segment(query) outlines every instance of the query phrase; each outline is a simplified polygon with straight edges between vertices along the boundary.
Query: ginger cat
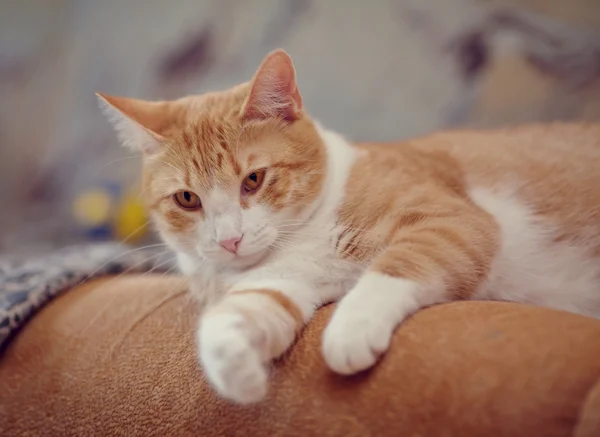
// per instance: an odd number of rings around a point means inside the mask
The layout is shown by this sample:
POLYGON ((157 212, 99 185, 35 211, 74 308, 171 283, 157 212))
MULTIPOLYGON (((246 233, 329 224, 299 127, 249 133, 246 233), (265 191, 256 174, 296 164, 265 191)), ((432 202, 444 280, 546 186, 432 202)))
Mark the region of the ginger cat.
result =
POLYGON ((600 126, 556 125, 507 130, 490 143, 485 133, 457 132, 396 144, 352 144, 336 133, 323 129, 304 111, 291 58, 281 49, 268 55, 250 82, 225 91, 157 103, 99 94, 104 109, 114 123, 123 142, 143 153, 145 196, 155 224, 164 241, 177 253, 182 271, 191 278, 191 290, 208 301, 198 331, 199 353, 206 377, 223 397, 242 404, 258 401, 267 393, 267 364, 286 351, 317 308, 326 303, 342 299, 323 336, 322 351, 327 365, 337 373, 352 374, 371 367, 388 347, 395 328, 411 314, 426 306, 462 299, 491 299, 524 302, 600 317, 600 126))

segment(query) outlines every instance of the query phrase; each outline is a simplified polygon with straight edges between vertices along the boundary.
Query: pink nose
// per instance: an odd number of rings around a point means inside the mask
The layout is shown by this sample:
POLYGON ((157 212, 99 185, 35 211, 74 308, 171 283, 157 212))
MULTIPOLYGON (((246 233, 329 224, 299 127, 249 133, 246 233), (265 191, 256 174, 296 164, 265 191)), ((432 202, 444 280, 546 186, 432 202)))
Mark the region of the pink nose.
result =
POLYGON ((239 244, 242 238, 241 235, 240 237, 236 237, 229 239, 220 241, 219 244, 226 250, 231 253, 236 253, 238 249, 239 244))

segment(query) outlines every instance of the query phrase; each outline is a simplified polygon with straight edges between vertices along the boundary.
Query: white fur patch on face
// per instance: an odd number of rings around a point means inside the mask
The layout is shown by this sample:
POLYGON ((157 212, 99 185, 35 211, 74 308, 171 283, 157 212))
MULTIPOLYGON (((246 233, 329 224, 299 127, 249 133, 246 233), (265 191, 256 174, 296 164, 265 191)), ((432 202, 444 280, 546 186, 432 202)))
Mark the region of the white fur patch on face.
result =
POLYGON ((197 225, 197 240, 196 249, 200 257, 205 258, 215 264, 218 268, 231 267, 243 268, 254 264, 268 254, 278 237, 278 221, 282 214, 271 211, 267 206, 260 204, 254 204, 245 209, 241 205, 238 193, 217 188, 207 195, 203 201, 205 219, 197 225), (223 248, 222 242, 231 239, 239 239, 236 252, 233 253, 223 248))
POLYGON ((254 205, 242 211, 242 230, 244 237, 240 245, 239 255, 243 257, 260 255, 264 253, 278 238, 277 220, 278 214, 271 211, 265 205, 254 205))

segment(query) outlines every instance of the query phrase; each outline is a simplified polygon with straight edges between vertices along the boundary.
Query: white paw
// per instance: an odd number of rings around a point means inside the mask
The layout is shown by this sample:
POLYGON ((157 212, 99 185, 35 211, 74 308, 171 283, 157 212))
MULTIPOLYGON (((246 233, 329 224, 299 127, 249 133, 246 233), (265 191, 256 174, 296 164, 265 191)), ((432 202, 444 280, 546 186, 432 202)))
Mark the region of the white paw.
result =
POLYGON ((250 334, 244 324, 244 320, 239 314, 220 314, 207 317, 201 324, 199 333, 200 347, 200 358, 207 378, 219 394, 225 398, 240 404, 247 404, 257 402, 264 398, 267 392, 267 371, 262 361, 257 346, 253 344, 250 334))
POLYGON ((338 308, 324 332, 322 351, 328 367, 337 373, 349 375, 362 371, 374 365, 379 357, 388 349, 395 326, 379 317, 370 316, 360 309, 352 311, 346 308, 338 308))

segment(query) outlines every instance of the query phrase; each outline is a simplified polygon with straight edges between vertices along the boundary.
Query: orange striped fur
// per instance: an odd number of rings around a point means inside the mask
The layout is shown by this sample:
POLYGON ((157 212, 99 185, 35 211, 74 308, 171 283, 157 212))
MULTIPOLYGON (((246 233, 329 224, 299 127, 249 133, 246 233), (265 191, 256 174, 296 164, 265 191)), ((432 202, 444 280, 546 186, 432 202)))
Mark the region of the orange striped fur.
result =
POLYGON ((182 271, 191 277, 191 286, 197 295, 216 297, 204 312, 198 333, 200 358, 208 379, 224 397, 242 403, 259 401, 268 388, 266 363, 289 348, 301 327, 320 305, 343 297, 323 337, 323 354, 328 365, 336 372, 349 374, 371 367, 387 348, 395 328, 412 313, 427 306, 459 299, 491 299, 520 301, 600 317, 600 126, 560 124, 532 126, 493 132, 454 131, 395 144, 351 144, 342 137, 319 126, 305 111, 290 57, 281 50, 269 54, 251 81, 228 90, 163 103, 100 95, 105 110, 114 123, 123 142, 143 152, 144 194, 155 225, 163 238, 177 253, 182 271))

